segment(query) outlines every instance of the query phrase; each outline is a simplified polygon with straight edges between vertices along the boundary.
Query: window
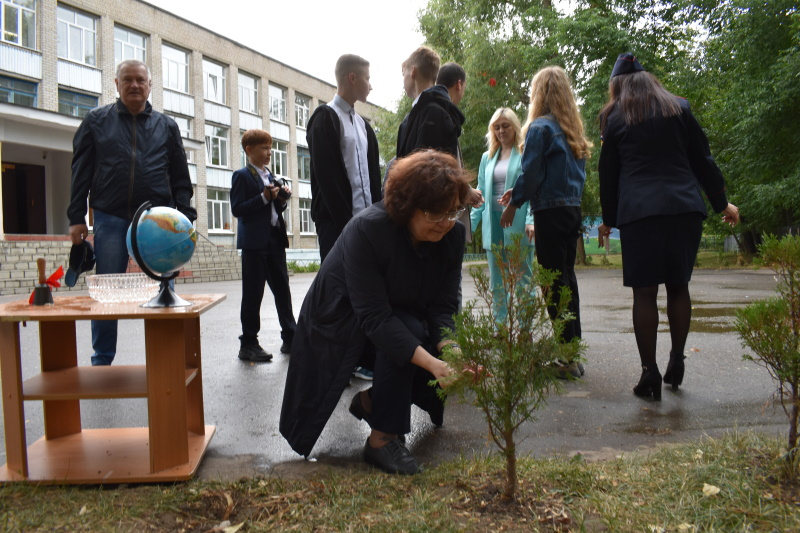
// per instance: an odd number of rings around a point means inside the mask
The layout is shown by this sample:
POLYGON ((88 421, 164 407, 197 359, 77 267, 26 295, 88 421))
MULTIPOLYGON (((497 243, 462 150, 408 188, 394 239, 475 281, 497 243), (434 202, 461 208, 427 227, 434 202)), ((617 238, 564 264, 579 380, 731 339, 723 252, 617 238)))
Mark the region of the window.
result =
POLYGON ((292 234, 292 226, 291 205, 291 201, 288 201, 286 207, 282 214, 284 220, 287 234, 290 235, 292 234))
POLYGON ((166 114, 175 121, 178 126, 182 138, 191 138, 191 119, 184 117, 170 114, 166 114))
POLYGON ((96 57, 96 18, 58 4, 57 9, 57 19, 58 57, 93 66, 97 64, 96 57))
POLYGON ((288 177, 288 142, 273 140, 271 158, 272 171, 277 176, 288 177))
POLYGON ((311 97, 296 93, 295 100, 296 122, 297 127, 305 129, 307 126, 310 115, 311 97))
POLYGON ((115 64, 118 64, 124 60, 133 59, 140 61, 144 63, 146 58, 146 36, 137 32, 120 27, 115 26, 114 31, 115 64))
POLYGON ((206 156, 207 164, 217 166, 224 167, 228 167, 228 129, 214 125, 206 124, 205 129, 206 156))
POLYGON ((221 65, 203 59, 204 89, 204 97, 208 100, 222 104, 226 103, 225 80, 226 68, 221 65))
POLYGON ((96 97, 59 89, 58 97, 59 99, 59 113, 80 118, 84 118, 88 111, 98 106, 98 98, 96 97))
POLYGON ((241 146, 241 139, 244 134, 247 130, 240 130, 239 142, 238 146, 240 149, 240 168, 244 168, 247 165, 248 161, 246 152, 243 146, 241 146))
POLYGON ((311 199, 299 199, 300 229, 301 233, 316 233, 315 226, 311 216, 311 199))
POLYGON ((31 82, 0 76, 0 102, 4 102, 14 104, 30 107, 37 107, 37 84, 31 82))
MULTIPOLYGON (((192 131, 190 118, 176 115, 166 114, 175 121, 178 126, 182 138, 187 139, 191 138, 192 131)), ((187 162, 194 163, 194 150, 184 150, 187 158, 187 162)))
POLYGON ((274 85, 269 84, 269 91, 270 113, 270 118, 282 122, 286 122, 286 110, 285 89, 274 85))
POLYGON ((0 16, 2 31, 2 40, 32 49, 36 48, 35 0, 1 0, 0 5, 2 9, 0 16))
POLYGON ((252 76, 240 72, 238 77, 239 81, 239 101, 240 109, 249 113, 258 114, 258 79, 252 76))
POLYGON ((164 88, 173 90, 184 93, 189 93, 188 81, 189 77, 189 54, 182 50, 166 45, 162 45, 162 70, 163 84, 164 88))
POLYGON ((298 147, 297 150, 298 172, 298 178, 301 180, 310 180, 310 153, 308 149, 298 147))
POLYGON ((220 230, 231 231, 231 226, 230 192, 226 190, 207 189, 207 196, 208 230, 220 230))

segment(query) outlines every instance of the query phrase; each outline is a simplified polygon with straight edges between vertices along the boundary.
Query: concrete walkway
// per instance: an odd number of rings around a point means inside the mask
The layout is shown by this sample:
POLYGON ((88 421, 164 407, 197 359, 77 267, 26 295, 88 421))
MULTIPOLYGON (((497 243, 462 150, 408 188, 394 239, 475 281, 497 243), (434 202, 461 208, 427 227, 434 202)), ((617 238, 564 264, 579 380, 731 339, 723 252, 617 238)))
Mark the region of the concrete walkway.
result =
MULTIPOLYGON (((736 309, 754 300, 772 296, 775 284, 771 270, 696 270, 691 286, 694 320, 687 347, 686 376, 678 393, 665 388, 661 403, 643 401, 630 392, 641 372, 630 319, 631 293, 622 284, 620 270, 591 269, 578 271, 584 339, 588 344, 586 374, 582 380, 566 384, 563 395, 551 397, 536 421, 527 423, 520 432, 519 451, 523 454, 583 454, 588 458, 604 458, 660 444, 718 435, 732 429, 758 429, 774 434, 787 431, 786 416, 770 403, 774 385, 765 369, 742 360, 743 348, 732 326, 736 309)), ((370 428, 350 415, 346 408, 353 394, 369 384, 356 379, 345 393, 308 461, 294 453, 277 431, 288 356, 278 354, 279 331, 271 294, 267 291, 262 308, 262 346, 276 356, 270 364, 248 364, 237 360, 241 285, 237 282, 177 285, 177 293, 225 293, 228 299, 201 317, 206 424, 216 425, 216 433, 199 470, 199 478, 231 480, 254 475, 302 476, 334 466, 366 468, 359 457, 370 428)), ((413 408, 409 447, 421 462, 430 465, 461 455, 485 454, 496 449, 487 439, 487 427, 478 409, 450 399, 442 428, 435 430, 425 414, 413 408)), ((148 423, 145 399, 80 401, 85 428, 144 426, 148 423)), ((142 322, 121 321, 117 364, 142 364, 144 343, 142 322)), ((32 323, 21 329, 24 379, 38 373, 38 324, 32 323)), ((25 402, 27 437, 30 444, 43 435, 41 402, 25 402)), ((296 315, 315 273, 291 276, 291 285, 296 315)), ((89 323, 78 323, 78 347, 84 352, 80 364, 88 364, 91 351, 89 323)), ((665 369, 669 348, 661 288, 662 324, 659 337, 659 365, 665 369)), ((474 298, 474 285, 465 268, 464 298, 474 298)), ((0 297, 0 302, 19 300, 20 296, 0 297)), ((6 463, 3 442, 0 463, 6 463)))

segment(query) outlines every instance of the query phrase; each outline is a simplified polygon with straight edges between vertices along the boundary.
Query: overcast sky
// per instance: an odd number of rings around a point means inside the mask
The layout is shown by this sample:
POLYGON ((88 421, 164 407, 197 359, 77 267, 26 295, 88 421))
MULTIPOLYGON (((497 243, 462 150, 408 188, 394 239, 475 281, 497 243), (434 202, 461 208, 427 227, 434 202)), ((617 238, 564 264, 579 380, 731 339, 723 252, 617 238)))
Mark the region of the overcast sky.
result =
POLYGON ((334 65, 339 56, 345 53, 354 53, 369 60, 372 89, 368 101, 395 110, 398 99, 403 95, 401 69, 401 62, 425 40, 417 30, 417 12, 428 4, 426 0, 345 0, 338 2, 318 0, 291 0, 283 2, 272 0, 148 0, 150 3, 302 71, 334 84, 334 65))

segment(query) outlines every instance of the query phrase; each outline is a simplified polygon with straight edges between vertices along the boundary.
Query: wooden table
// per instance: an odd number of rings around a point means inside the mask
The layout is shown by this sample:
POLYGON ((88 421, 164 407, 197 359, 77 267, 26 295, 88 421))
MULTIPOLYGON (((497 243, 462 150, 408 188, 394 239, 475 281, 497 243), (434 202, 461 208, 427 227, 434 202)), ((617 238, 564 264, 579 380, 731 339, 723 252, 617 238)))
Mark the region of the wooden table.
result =
POLYGON ((140 307, 138 303, 103 304, 84 296, 55 297, 53 306, 30 306, 26 300, 0 305, 0 366, 7 464, 0 468, 0 482, 29 480, 50 483, 96 483, 155 482, 191 479, 216 429, 204 423, 199 316, 226 298, 224 294, 184 296, 193 306, 155 309, 140 307), (144 319, 146 364, 133 366, 77 366, 76 321, 93 319, 144 319), (149 427, 81 430, 80 399, 147 398, 149 427), (22 382, 19 322, 38 322, 42 373, 22 382), (26 446, 24 404, 25 400, 41 400, 43 404, 44 436, 30 447, 26 446))

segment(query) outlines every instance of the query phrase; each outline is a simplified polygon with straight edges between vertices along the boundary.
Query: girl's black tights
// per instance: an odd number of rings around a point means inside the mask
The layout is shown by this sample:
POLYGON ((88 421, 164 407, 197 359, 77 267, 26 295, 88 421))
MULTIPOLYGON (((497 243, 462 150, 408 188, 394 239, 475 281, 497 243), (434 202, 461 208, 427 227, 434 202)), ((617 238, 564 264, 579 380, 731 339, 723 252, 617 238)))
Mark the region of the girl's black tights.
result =
MULTIPOLYGON (((657 303, 658 285, 633 289, 633 327, 642 365, 651 368, 657 368, 656 353, 657 335, 659 320, 659 315, 657 303)), ((678 285, 665 283, 667 294, 667 315, 672 345, 670 354, 675 357, 682 356, 690 327, 691 317, 691 300, 687 284, 678 285)))

